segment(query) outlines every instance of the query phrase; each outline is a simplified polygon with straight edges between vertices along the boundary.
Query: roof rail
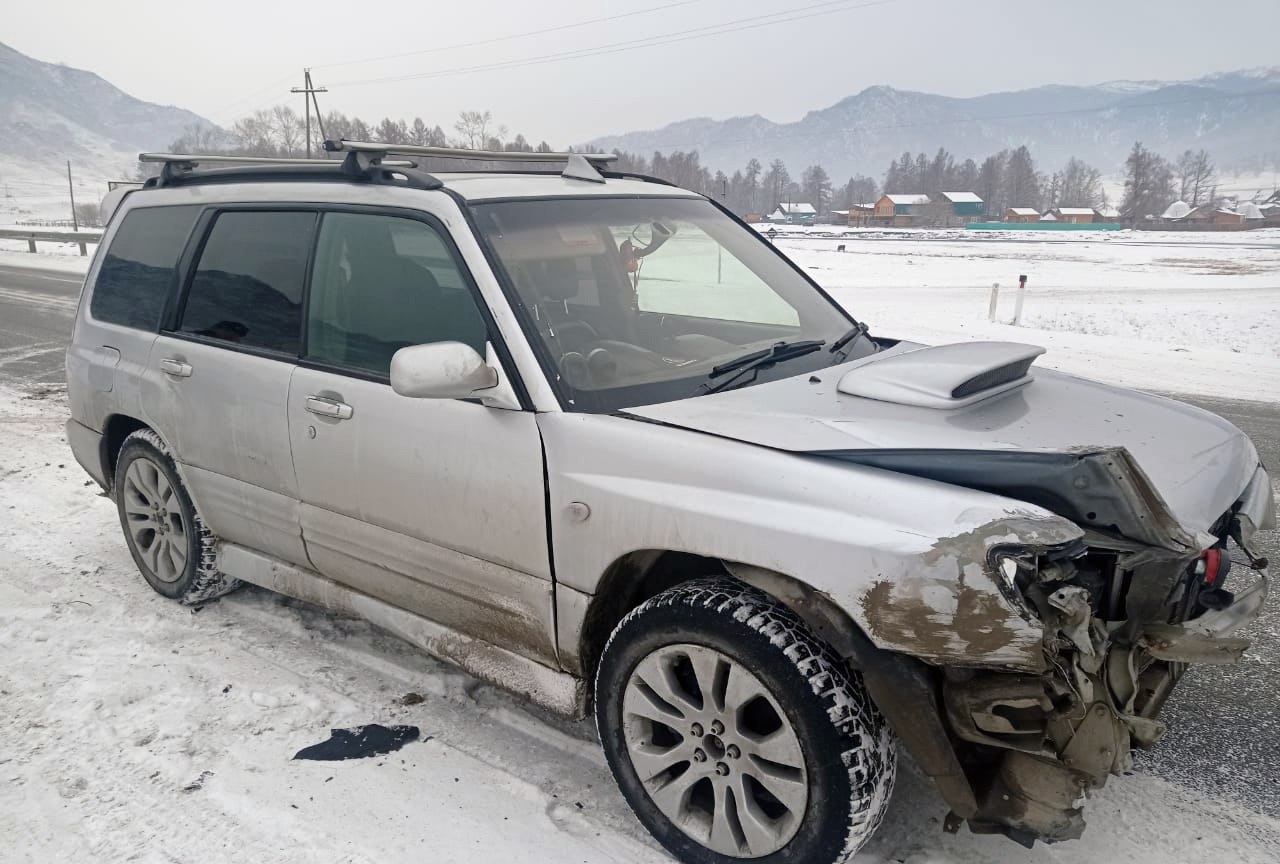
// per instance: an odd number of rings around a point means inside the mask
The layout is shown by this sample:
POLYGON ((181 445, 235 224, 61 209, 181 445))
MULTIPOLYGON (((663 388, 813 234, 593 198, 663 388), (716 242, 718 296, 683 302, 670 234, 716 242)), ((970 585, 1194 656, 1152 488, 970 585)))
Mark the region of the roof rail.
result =
MULTIPOLYGON (((144 163, 159 163, 163 166, 156 186, 166 186, 180 180, 207 176, 203 173, 197 176, 194 169, 198 166, 215 165, 243 166, 261 171, 279 167, 282 171, 299 166, 307 166, 313 169, 325 167, 344 172, 348 176, 364 176, 368 179, 375 179, 368 164, 353 172, 347 163, 325 158, 270 157, 241 155, 155 153, 139 153, 138 161, 144 163)), ((373 167, 380 169, 396 169, 417 168, 417 163, 407 160, 394 161, 378 159, 373 167)), ((213 172, 220 175, 226 172, 213 172)))
POLYGON ((326 151, 347 153, 347 160, 362 168, 383 159, 387 154, 462 159, 476 161, 536 162, 567 162, 564 177, 603 183, 605 178, 596 169, 620 158, 615 153, 588 153, 481 150, 477 149, 350 141, 342 139, 324 141, 326 151))

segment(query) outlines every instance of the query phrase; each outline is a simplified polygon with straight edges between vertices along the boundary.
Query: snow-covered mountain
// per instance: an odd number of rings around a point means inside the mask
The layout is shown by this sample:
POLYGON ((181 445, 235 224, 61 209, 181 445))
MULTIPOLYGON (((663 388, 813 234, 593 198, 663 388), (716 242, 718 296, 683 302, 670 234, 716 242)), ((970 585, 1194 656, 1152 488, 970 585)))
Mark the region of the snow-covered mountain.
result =
POLYGON ((5 185, 3 192, 10 209, 21 215, 23 201, 31 202, 32 213, 44 209, 39 201, 65 193, 66 160, 71 160, 77 181, 95 190, 109 180, 132 176, 138 151, 165 149, 192 122, 209 122, 184 109, 145 102, 128 95, 92 72, 39 61, 0 43, 0 179, 5 185))
POLYGON ((595 139, 593 146, 641 153, 697 149, 704 164, 731 172, 754 157, 763 161, 781 157, 796 176, 805 165, 820 163, 838 180, 858 172, 880 178, 891 161, 905 151, 933 153, 941 145, 961 159, 971 157, 978 161, 999 149, 1027 144, 1042 167, 1054 169, 1074 154, 1109 174, 1118 171, 1133 141, 1140 140, 1148 147, 1172 157, 1187 148, 1207 148, 1222 170, 1269 171, 1280 164, 1280 66, 1222 73, 1187 82, 1115 81, 1093 86, 1052 85, 961 99, 875 85, 792 123, 778 124, 758 115, 718 120, 697 117, 660 128, 595 139))

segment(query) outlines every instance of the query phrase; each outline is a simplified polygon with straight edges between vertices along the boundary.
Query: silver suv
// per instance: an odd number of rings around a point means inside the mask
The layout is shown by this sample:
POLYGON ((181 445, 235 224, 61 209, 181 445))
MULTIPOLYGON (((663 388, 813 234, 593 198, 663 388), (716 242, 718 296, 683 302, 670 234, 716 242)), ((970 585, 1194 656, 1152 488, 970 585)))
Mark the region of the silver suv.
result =
MULTIPOLYGON (((1189 663, 1238 660, 1248 643, 1231 632, 1257 617, 1267 586, 1253 532, 1276 525, 1271 484, 1249 439, 1218 417, 1176 402, 1031 368, 1042 348, 1006 342, 925 346, 870 335, 799 268, 711 200, 655 180, 608 171, 609 157, 538 153, 543 170, 427 174, 376 145, 336 142, 341 162, 217 166, 217 157, 164 156, 162 174, 119 204, 87 279, 67 363, 72 418, 67 434, 78 461, 116 500, 127 545, 145 579, 164 596, 199 604, 247 582, 367 619, 476 675, 570 716, 594 712, 601 742, 622 793, 657 840, 686 863, 758 858, 826 864, 848 858, 878 826, 891 792, 898 741, 931 778, 951 811, 946 826, 1051 841, 1080 835, 1083 798, 1163 734, 1159 711, 1189 663)), ((397 146, 400 156, 438 160, 459 153, 397 146)))

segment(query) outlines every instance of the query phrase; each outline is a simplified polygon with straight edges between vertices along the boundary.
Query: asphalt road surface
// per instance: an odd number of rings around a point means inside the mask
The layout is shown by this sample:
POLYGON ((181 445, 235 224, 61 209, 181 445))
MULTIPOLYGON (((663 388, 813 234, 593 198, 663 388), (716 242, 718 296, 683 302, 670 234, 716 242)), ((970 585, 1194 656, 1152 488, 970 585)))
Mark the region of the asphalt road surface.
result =
MULTIPOLYGON (((1163 713, 1171 730, 1152 752, 1138 755, 1138 768, 1217 797, 1228 796, 1276 818, 1280 815, 1280 600, 1273 596, 1260 620, 1247 632, 1255 641, 1244 663, 1236 666, 1200 666, 1189 671, 1163 713)), ((64 384, 63 353, 71 331, 81 279, 75 275, 3 265, 0 269, 0 382, 34 387, 64 384)), ((1184 397, 1178 397, 1224 416, 1251 436, 1267 465, 1280 469, 1280 404, 1184 397)), ((1262 554, 1280 566, 1280 532, 1270 532, 1261 541, 1262 554)))

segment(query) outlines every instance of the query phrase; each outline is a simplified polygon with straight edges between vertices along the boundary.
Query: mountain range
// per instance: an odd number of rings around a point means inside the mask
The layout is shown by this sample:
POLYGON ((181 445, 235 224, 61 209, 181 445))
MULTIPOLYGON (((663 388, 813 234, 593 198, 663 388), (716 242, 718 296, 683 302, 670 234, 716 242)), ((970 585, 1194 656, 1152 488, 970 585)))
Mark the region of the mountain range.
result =
POLYGON ((0 43, 0 158, 10 193, 27 192, 35 199, 44 188, 55 186, 62 175, 61 188, 65 191, 65 161, 71 160, 76 175, 101 181, 133 176, 138 151, 165 149, 189 124, 208 121, 185 109, 146 102, 128 95, 94 73, 32 58, 0 43))
MULTIPOLYGON (((705 117, 679 121, 658 129, 597 138, 590 145, 648 155, 654 151, 699 150, 703 164, 731 173, 754 157, 764 162, 781 157, 796 177, 807 164, 822 164, 837 183, 858 172, 881 180, 889 162, 905 151, 931 153, 944 146, 958 159, 983 157, 1002 148, 1028 144, 1041 170, 1054 170, 1072 155, 1085 159, 1106 174, 1116 174, 1135 139, 1172 158, 1186 148, 1208 148, 1221 171, 1252 173, 1280 170, 1280 66, 1224 73, 1183 82, 1114 81, 1093 86, 1046 86, 961 99, 876 85, 791 123, 777 123, 759 115, 716 120, 705 117)), ((37 60, 0 43, 0 174, 8 199, 44 195, 60 200, 66 161, 71 159, 76 175, 96 181, 132 176, 138 151, 164 149, 194 123, 212 124, 189 110, 142 101, 127 94, 92 72, 37 60)))
POLYGON ((773 158, 783 158, 794 177, 806 166, 820 163, 837 182, 858 173, 881 179, 890 162, 905 151, 933 153, 943 146, 959 160, 970 157, 977 161, 1004 148, 1027 144, 1042 169, 1054 170, 1073 155, 1089 162, 1106 174, 1118 173, 1133 142, 1140 140, 1150 149, 1173 158, 1187 148, 1207 148, 1221 169, 1246 174, 1280 169, 1280 66, 1223 73, 1183 82, 1114 81, 1092 86, 1046 86, 961 99, 876 85, 791 123, 777 123, 758 115, 717 120, 705 117, 683 120, 660 128, 597 138, 589 145, 649 155, 655 151, 698 150, 703 164, 730 173, 754 157, 766 163, 773 158))

